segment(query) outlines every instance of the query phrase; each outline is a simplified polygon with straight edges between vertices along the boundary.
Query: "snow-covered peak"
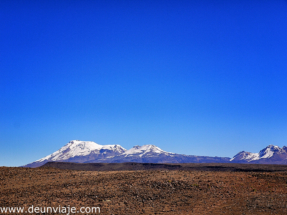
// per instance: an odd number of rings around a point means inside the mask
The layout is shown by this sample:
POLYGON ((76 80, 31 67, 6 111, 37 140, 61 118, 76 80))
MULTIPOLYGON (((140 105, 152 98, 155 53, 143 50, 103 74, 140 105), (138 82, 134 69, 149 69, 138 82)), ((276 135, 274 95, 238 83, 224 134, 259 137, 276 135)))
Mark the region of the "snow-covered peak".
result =
POLYGON ((237 154, 231 159, 229 160, 232 161, 236 159, 237 160, 245 160, 249 162, 250 161, 254 160, 258 160, 259 158, 259 153, 252 153, 244 151, 240 152, 237 154))
POLYGON ((278 146, 276 145, 269 145, 264 149, 268 149, 268 148, 274 151, 282 149, 278 146))
POLYGON ((271 145, 268 146, 259 152, 260 159, 261 158, 269 158, 273 156, 274 152, 278 152, 282 150, 279 146, 271 145))
POLYGON ((79 151, 90 150, 100 149, 104 146, 91 141, 83 141, 77 140, 73 140, 71 141, 62 148, 78 149, 79 151))
POLYGON ((46 160, 53 161, 65 160, 78 156, 86 156, 91 154, 92 153, 99 153, 100 150, 107 150, 114 151, 119 153, 123 153, 127 150, 125 149, 119 145, 101 145, 91 141, 72 140, 60 149, 57 151, 43 158, 36 161, 37 162, 41 162, 46 160))
POLYGON ((159 154, 163 153, 165 154, 169 154, 168 152, 164 151, 158 147, 154 145, 148 145, 138 146, 138 145, 124 152, 123 155, 127 156, 138 155, 141 157, 142 156, 149 153, 154 153, 159 154))

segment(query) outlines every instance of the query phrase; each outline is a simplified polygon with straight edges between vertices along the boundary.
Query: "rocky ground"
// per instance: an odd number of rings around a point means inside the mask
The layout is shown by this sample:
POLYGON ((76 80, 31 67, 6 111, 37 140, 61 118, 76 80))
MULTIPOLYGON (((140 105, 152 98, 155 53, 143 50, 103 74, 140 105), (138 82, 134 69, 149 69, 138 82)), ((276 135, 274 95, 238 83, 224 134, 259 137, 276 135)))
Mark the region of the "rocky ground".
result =
POLYGON ((92 206, 101 208, 101 214, 287 214, 287 172, 241 172, 217 171, 160 170, 116 171, 89 171, 63 170, 51 168, 38 168, 34 169, 24 168, 14 168, 0 167, 0 207, 28 207, 32 205, 42 207, 46 206, 53 207, 59 206, 84 207, 92 206))

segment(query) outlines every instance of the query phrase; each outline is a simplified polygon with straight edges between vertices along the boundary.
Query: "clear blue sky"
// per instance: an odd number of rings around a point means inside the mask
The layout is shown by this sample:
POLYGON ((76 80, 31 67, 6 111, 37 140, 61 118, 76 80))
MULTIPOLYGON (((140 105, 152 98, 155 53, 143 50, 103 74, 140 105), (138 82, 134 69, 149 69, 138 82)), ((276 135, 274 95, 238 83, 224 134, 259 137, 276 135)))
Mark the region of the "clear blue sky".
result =
POLYGON ((89 140, 102 144, 119 144, 128 149, 135 145, 153 144, 167 151, 192 155, 223 156, 231 157, 241 150, 256 152, 270 144, 282 146, 287 144, 287 0, 187 0, 99 1, 86 0, 76 1, 24 1, 2 0, 0 5, 0 166, 15 166, 27 164, 56 151, 72 139, 89 140))

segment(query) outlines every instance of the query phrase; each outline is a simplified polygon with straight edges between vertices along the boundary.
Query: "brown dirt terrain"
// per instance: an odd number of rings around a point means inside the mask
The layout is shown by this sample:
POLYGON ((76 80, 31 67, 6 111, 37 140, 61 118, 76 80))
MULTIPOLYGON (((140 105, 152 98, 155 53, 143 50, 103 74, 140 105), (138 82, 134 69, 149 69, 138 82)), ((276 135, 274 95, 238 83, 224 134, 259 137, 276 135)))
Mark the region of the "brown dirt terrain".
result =
POLYGON ((101 207, 101 214, 287 214, 287 171, 273 172, 222 171, 180 170, 143 170, 121 171, 92 171, 66 170, 47 167, 34 169, 26 168, 16 168, 0 167, 0 207, 28 207, 32 205, 42 207, 56 207, 60 206, 83 207, 101 207))
POLYGON ((247 164, 225 163, 165 163, 138 163, 134 162, 120 163, 83 163, 61 162, 49 162, 41 167, 51 167, 59 169, 81 170, 92 171, 111 171, 134 170, 155 170, 159 169, 164 170, 190 170, 195 171, 193 170, 210 171, 233 171, 258 172, 262 172, 287 171, 287 165, 261 164, 247 164))

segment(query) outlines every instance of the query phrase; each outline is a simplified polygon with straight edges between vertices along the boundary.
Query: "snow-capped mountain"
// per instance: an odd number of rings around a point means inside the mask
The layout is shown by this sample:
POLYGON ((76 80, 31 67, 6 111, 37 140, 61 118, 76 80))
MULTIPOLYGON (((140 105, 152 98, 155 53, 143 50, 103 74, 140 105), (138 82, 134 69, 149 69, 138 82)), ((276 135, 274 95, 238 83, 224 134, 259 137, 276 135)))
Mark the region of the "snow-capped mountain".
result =
POLYGON ((269 145, 258 153, 252 153, 244 151, 240 152, 233 157, 230 161, 234 163, 253 163, 272 164, 286 164, 287 162, 287 147, 280 148, 279 146, 271 145, 269 145))
POLYGON ((60 149, 57 151, 49 155, 30 164, 26 165, 28 167, 35 167, 40 166, 50 161, 56 161, 77 162, 81 163, 84 162, 88 162, 92 160, 104 161, 107 158, 113 157, 123 153, 127 150, 125 149, 119 145, 100 145, 94 142, 90 141, 89 141, 72 140, 60 149))
POLYGON ((163 150, 156 146, 152 145, 135 146, 128 150, 125 149, 119 145, 100 145, 96 143, 91 141, 87 141, 73 140, 67 144, 57 151, 47 156, 32 163, 26 165, 25 167, 37 167, 41 166, 50 161, 59 161, 83 163, 113 163, 130 162, 153 163, 224 163, 229 162, 230 158, 213 157, 201 156, 185 155, 167 152, 163 150))
MULTIPOLYGON (((167 152, 154 145, 147 145, 139 146, 137 145, 132 148, 124 152, 120 155, 116 156, 109 161, 110 162, 140 162, 153 163, 151 162, 158 163, 162 163, 171 161, 173 157, 177 155, 178 154, 167 152)), ((183 156, 185 155, 180 155, 183 156)))
POLYGON ((238 162, 242 161, 243 162, 249 162, 253 160, 258 160, 259 158, 259 153, 252 153, 244 151, 242 151, 237 154, 231 159, 229 160, 231 161, 238 162))
POLYGON ((154 145, 150 145, 138 146, 138 145, 126 151, 122 154, 123 156, 128 157, 136 155, 140 157, 144 157, 153 156, 155 154, 162 154, 171 155, 175 153, 171 153, 164 151, 158 147, 157 147, 154 145))

